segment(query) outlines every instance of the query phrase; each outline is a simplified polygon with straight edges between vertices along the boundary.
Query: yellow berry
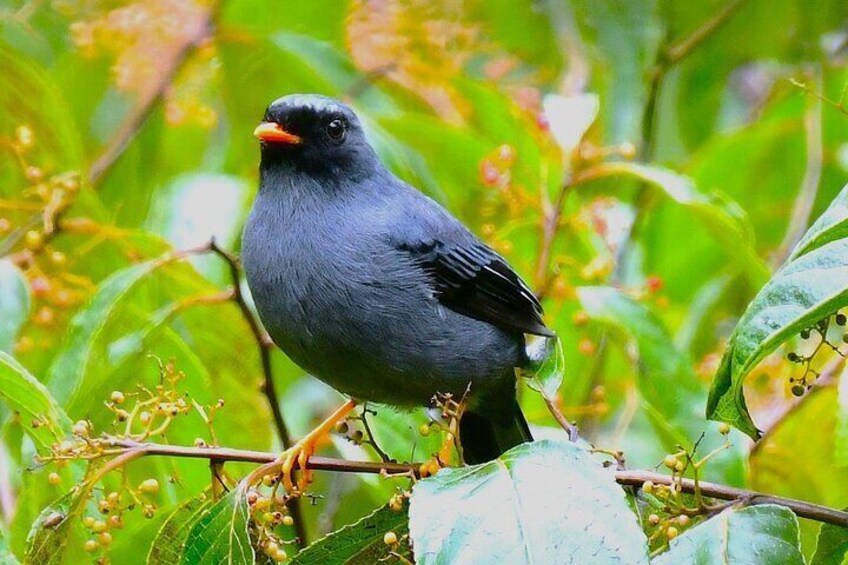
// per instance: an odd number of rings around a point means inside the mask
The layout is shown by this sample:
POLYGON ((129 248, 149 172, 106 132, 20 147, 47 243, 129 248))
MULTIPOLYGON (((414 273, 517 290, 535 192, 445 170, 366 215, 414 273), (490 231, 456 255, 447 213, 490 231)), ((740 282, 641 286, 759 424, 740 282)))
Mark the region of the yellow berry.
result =
POLYGON ((649 480, 650 481, 645 481, 642 486, 642 491, 647 494, 649 494, 653 493, 654 489, 654 484, 653 482, 649 480))
POLYGON ((679 525, 683 527, 687 526, 690 522, 690 520, 689 516, 685 515, 680 515, 677 519, 679 525))
POLYGON ((98 540, 101 545, 106 546, 110 545, 113 540, 112 534, 107 531, 98 534, 98 540))
POLYGON ((286 552, 280 548, 273 556, 274 561, 277 562, 281 562, 287 560, 288 556, 286 552))
POLYGON ((255 501, 253 505, 255 509, 260 511, 269 508, 271 503, 271 500, 267 498, 262 496, 258 496, 255 501))
POLYGON ((126 421, 129 417, 129 413, 125 410, 121 409, 119 409, 115 411, 116 419, 121 422, 122 422, 126 421))
POLYGON ((279 546, 276 542, 272 541, 268 541, 264 546, 264 550, 268 556, 273 556, 279 550, 279 546))
POLYGON ((111 394, 110 398, 113 403, 117 404, 121 404, 123 403, 125 399, 125 395, 120 391, 113 391, 111 394))
POLYGON ((719 424, 718 431, 723 435, 728 435, 731 429, 729 424, 723 422, 719 424))
POLYGON ((85 542, 84 546, 84 550, 87 552, 92 553, 98 550, 99 546, 99 544, 94 540, 89 539, 85 542))
POLYGON ((429 424, 425 423, 426 424, 422 424, 419 428, 419 432, 421 436, 426 437, 430 435, 431 429, 429 424))
POLYGON ((674 467, 675 471, 680 472, 682 472, 685 468, 685 466, 683 462, 682 461, 678 461, 674 467))
POLYGON ((396 512, 400 512, 403 508, 403 497, 399 495, 395 494, 391 498, 389 502, 389 507, 392 511, 396 512))
POLYGON ((663 462, 666 467, 673 470, 675 469, 679 461, 676 456, 670 454, 665 456, 663 462))
POLYGON ((105 532, 108 528, 107 523, 101 520, 96 520, 91 528, 94 532, 99 533, 105 532))
POLYGON ((386 545, 395 545, 398 541, 397 535, 394 532, 390 531, 385 533, 383 540, 386 545))
POLYGON ((336 423, 334 428, 337 434, 345 434, 349 431, 349 426, 347 422, 343 420, 336 423))
POLYGON ((25 125, 21 125, 16 128, 16 134, 17 142, 21 147, 26 148, 31 147, 34 143, 34 134, 31 128, 25 125))
POLYGON ((676 527, 671 526, 673 527, 669 527, 666 531, 666 535, 669 540, 673 539, 677 537, 679 533, 676 527))
POLYGON ((282 518, 282 524, 286 526, 291 526, 294 524, 294 520, 292 516, 287 515, 282 518))
POLYGON ((25 244, 28 249, 33 251, 38 249, 42 246, 43 242, 43 234, 36 230, 29 230, 25 236, 25 244))
POLYGON ((59 251, 52 251, 49 256, 50 260, 53 264, 57 266, 61 266, 65 265, 67 260, 66 256, 63 252, 59 251))
POLYGON ((85 421, 81 420, 76 422, 72 428, 72 433, 78 436, 86 436, 89 430, 88 423, 85 421))
POLYGON ((656 514, 653 514, 649 515, 648 520, 650 524, 655 525, 659 524, 660 520, 660 517, 656 514))
POLYGON ((158 492, 160 487, 158 481, 152 478, 151 479, 147 479, 140 483, 138 489, 140 492, 148 494, 154 494, 158 492))
POLYGON ((139 420, 141 424, 146 426, 147 425, 151 422, 152 418, 151 414, 146 411, 142 411, 139 416, 139 420))
POLYGON ((61 482, 61 477, 58 473, 54 472, 51 472, 48 476, 48 483, 55 486, 60 484, 61 482))
POLYGON ((207 447, 207 444, 203 438, 196 438, 194 441, 194 446, 198 448, 202 448, 207 447))
POLYGON ((93 527, 95 523, 95 519, 91 516, 87 516, 83 518, 83 522, 84 526, 90 529, 93 528, 93 527))
POLYGON ((124 523, 122 517, 117 515, 114 515, 109 518, 109 525, 113 528, 120 529, 124 527, 124 523))

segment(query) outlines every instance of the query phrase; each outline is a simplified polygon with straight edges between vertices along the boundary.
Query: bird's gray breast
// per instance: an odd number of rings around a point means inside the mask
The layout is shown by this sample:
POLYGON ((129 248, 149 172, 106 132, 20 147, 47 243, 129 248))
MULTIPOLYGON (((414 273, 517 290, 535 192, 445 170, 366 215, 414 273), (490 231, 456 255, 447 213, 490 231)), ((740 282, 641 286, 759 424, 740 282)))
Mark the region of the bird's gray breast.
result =
POLYGON ((320 207, 289 210, 278 204, 264 202, 260 194, 244 233, 243 254, 248 282, 261 319, 275 342, 300 366, 337 389, 358 398, 401 405, 426 403, 436 392, 462 393, 470 381, 477 389, 511 377, 519 356, 519 340, 486 323, 470 319, 440 305, 425 273, 409 255, 390 244, 379 210, 352 216, 343 209, 320 207))

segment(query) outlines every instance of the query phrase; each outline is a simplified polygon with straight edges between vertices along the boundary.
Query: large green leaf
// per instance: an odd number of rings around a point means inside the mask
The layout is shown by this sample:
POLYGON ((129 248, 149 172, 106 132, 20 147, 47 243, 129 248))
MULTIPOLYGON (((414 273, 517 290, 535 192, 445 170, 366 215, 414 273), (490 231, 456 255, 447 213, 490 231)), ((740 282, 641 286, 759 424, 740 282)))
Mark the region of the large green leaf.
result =
POLYGON ((0 396, 12 410, 20 414, 24 422, 23 428, 32 439, 40 454, 49 453, 52 445, 65 439, 70 433, 71 423, 62 408, 58 405, 44 385, 34 377, 21 365, 6 353, 0 351, 0 396))
POLYGON ((603 175, 624 175, 638 179, 658 189, 667 197, 690 212, 704 227, 721 246, 738 269, 749 277, 753 284, 763 284, 769 275, 769 269, 761 258, 757 255, 754 245, 754 232, 745 211, 734 202, 717 192, 706 194, 700 191, 689 178, 660 167, 650 166, 627 162, 605 163, 598 168, 603 175))
MULTIPOLYGON (((331 565, 343 563, 349 565, 358 564, 365 565, 378 562, 388 555, 390 548, 383 541, 384 534, 390 531, 394 532, 399 539, 408 531, 406 512, 395 512, 384 506, 353 524, 344 527, 315 542, 297 554, 291 562, 292 565, 331 565)), ((408 543, 403 543, 401 553, 408 553, 408 543)))
POLYGON ((816 550, 810 565, 845 565, 848 561, 848 528, 831 524, 822 524, 817 545, 816 550))
POLYGON ((818 537, 816 550, 810 565, 845 565, 848 561, 848 528, 831 524, 822 524, 818 537))
POLYGON ((628 349, 639 374, 638 388, 643 399, 650 404, 660 435, 666 437, 666 449, 672 449, 679 444, 690 445, 703 429, 704 420, 700 413, 700 406, 702 390, 692 369, 692 363, 688 356, 676 349, 671 336, 660 319, 646 306, 610 287, 582 287, 577 289, 577 295, 584 310, 593 318, 612 327, 634 345, 628 349))
POLYGON ((213 502, 206 497, 202 496, 187 501, 176 508, 168 517, 162 525, 149 549, 146 561, 148 565, 167 565, 180 562, 187 539, 192 528, 213 502))
POLYGON ((29 288, 21 272, 10 260, 0 260, 0 312, 0 351, 11 352, 19 331, 21 327, 29 316, 30 302, 29 288))
POLYGON ((848 185, 846 185, 834 199, 826 210, 807 231, 790 254, 789 261, 794 260, 807 253, 821 247, 830 242, 848 238, 848 185))
POLYGON ((230 565, 252 565, 254 561, 254 552, 248 532, 248 522, 250 513, 243 488, 236 487, 209 508, 192 526, 187 536, 181 562, 186 565, 216 565, 223 563, 230 565))
POLYGON ((543 440, 519 446, 487 464, 457 469, 444 469, 435 476, 418 482, 413 490, 410 509, 410 530, 417 563, 422 565, 447 563, 558 563, 621 562, 631 564, 648 563, 646 540, 626 502, 624 491, 617 484, 610 470, 606 470, 583 449, 572 443, 543 440))
POLYGON ((652 561, 656 565, 667 565, 683 563, 703 563, 729 565, 755 563, 772 563, 784 565, 804 565, 804 559, 801 553, 797 519, 791 511, 783 507, 774 505, 762 505, 740 509, 729 508, 671 541, 669 550, 652 561))
POLYGON ((848 304, 848 239, 830 241, 820 247, 806 250, 805 254, 788 261, 760 291, 737 324, 719 369, 714 379, 707 406, 707 416, 712 419, 727 422, 756 439, 759 433, 748 412, 743 392, 743 379, 762 359, 789 338, 848 304))

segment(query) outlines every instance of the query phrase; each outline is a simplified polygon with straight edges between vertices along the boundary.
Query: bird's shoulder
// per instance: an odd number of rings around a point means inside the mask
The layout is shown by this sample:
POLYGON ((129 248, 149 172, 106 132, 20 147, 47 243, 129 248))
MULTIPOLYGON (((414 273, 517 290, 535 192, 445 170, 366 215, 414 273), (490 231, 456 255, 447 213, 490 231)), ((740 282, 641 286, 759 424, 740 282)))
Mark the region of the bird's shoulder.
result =
POLYGON ((388 223, 383 232, 386 240, 393 249, 409 257, 427 277, 435 295, 442 304, 464 315, 493 324, 507 330, 549 336, 554 334, 544 325, 542 306, 532 291, 511 266, 508 261, 478 238, 443 207, 427 196, 406 185, 398 186, 392 202, 386 207, 389 212, 385 219, 388 223))

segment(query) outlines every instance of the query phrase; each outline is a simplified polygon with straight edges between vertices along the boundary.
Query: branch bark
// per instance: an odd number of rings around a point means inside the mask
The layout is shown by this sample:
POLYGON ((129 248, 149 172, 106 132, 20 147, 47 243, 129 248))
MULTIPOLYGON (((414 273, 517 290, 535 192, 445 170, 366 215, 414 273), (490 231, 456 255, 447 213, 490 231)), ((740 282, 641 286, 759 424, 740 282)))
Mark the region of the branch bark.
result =
MULTIPOLYGON (((707 497, 729 501, 735 501, 747 505, 776 504, 792 510, 797 516, 848 528, 848 512, 800 500, 776 496, 765 493, 717 484, 699 481, 700 492, 707 497)), ((108 446, 122 448, 139 456, 169 456, 205 459, 219 462, 238 461, 262 464, 274 461, 278 455, 273 453, 225 448, 201 448, 149 443, 139 443, 125 440, 115 439, 104 443, 108 446)), ((309 469, 328 471, 382 474, 417 474, 420 463, 405 463, 354 461, 314 456, 309 458, 309 469)), ((615 480, 622 486, 641 487, 646 481, 671 486, 677 482, 670 476, 650 471, 620 470, 615 473, 615 480)), ((690 479, 684 479, 680 482, 683 492, 695 493, 695 482, 690 479)))

